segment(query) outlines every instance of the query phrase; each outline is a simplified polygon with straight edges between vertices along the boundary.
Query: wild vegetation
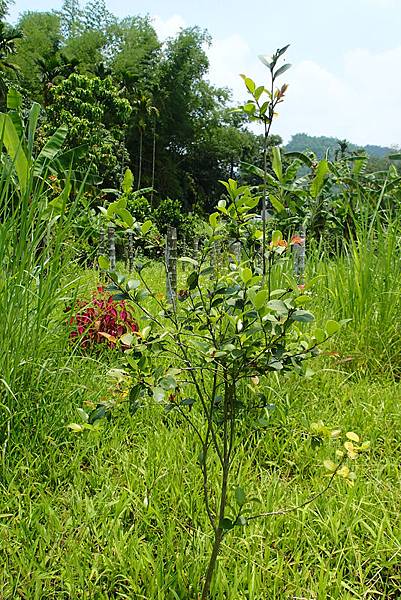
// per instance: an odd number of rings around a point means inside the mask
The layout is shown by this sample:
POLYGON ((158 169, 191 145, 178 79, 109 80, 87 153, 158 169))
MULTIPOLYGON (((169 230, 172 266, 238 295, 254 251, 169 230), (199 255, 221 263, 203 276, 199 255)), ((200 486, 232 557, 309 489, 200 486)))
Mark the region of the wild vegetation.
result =
POLYGON ((15 29, 6 24, 6 5, 0 2, 1 139, 0 212, 0 413, 1 472, 0 519, 0 598, 277 599, 399 599, 401 586, 398 493, 400 484, 399 391, 401 368, 400 324, 401 240, 399 154, 393 152, 383 170, 373 170, 366 154, 341 142, 333 155, 310 152, 309 148, 284 149, 273 132, 277 105, 285 100, 288 45, 263 58, 267 79, 260 84, 243 74, 246 102, 235 110, 228 108, 229 93, 207 84, 206 34, 193 27, 161 45, 148 19, 138 17, 117 21, 99 1, 81 9, 75 1, 66 0, 60 13, 25 13, 15 29), (260 122, 264 131, 259 137, 246 128, 249 121, 260 122), (174 241, 166 248, 165 234, 174 241))

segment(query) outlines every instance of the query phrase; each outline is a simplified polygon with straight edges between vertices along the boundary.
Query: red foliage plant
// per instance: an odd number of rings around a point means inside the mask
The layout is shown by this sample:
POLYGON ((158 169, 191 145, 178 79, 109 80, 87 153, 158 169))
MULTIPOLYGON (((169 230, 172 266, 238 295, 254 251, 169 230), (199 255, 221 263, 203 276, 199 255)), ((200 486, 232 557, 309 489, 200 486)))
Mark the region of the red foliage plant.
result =
POLYGON ((90 301, 79 300, 72 306, 66 307, 65 312, 71 314, 67 322, 70 329, 70 339, 79 341, 80 346, 85 349, 89 349, 94 348, 100 344, 107 344, 108 347, 115 348, 121 336, 127 333, 133 333, 138 331, 138 326, 133 316, 123 300, 116 302, 111 295, 107 295, 103 287, 98 287, 96 292, 93 293, 90 301))

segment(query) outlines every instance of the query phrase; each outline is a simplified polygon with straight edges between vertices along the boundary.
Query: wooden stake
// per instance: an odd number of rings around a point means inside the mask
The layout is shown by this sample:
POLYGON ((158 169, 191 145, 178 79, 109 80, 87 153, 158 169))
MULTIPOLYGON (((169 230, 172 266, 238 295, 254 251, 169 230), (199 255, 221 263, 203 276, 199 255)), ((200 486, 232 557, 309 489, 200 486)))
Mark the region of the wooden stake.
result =
POLYGON ((115 227, 112 223, 108 227, 108 232, 109 252, 109 256, 110 270, 115 272, 116 264, 115 240, 115 227))

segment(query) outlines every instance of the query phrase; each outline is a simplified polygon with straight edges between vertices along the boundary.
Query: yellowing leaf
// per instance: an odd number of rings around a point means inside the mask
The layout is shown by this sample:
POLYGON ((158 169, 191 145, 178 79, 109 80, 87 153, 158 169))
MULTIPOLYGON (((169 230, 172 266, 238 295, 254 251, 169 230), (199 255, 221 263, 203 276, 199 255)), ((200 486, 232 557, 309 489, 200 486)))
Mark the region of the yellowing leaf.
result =
POLYGON ((346 435, 347 438, 352 441, 358 443, 360 442, 360 438, 359 437, 356 433, 352 432, 347 432, 346 435))
POLYGON ((345 478, 348 478, 350 473, 350 470, 348 466, 345 465, 338 470, 338 475, 339 475, 345 478))
POLYGON ((67 425, 68 428, 75 432, 80 432, 84 430, 84 428, 82 425, 75 423, 71 423, 67 425))
POLYGON ((100 336, 101 336, 105 338, 109 341, 113 343, 115 343, 117 342, 117 338, 116 337, 109 334, 105 332, 98 332, 100 336))
POLYGON ((355 459, 357 456, 357 452, 352 442, 349 441, 344 443, 344 447, 347 451, 348 457, 351 459, 355 459))
POLYGON ((328 470, 332 472, 334 472, 337 468, 337 466, 333 461, 329 460, 325 460, 323 463, 324 467, 328 470))

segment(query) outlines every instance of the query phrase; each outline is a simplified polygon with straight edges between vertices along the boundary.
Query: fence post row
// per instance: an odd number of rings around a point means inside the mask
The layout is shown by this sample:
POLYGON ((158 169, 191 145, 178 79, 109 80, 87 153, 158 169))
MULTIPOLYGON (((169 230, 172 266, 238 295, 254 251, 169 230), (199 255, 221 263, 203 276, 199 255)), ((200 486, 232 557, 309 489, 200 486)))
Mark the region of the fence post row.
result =
POLYGON ((168 303, 175 305, 175 301, 177 289, 177 231, 175 227, 168 226, 167 230, 165 252, 166 283, 166 296, 168 303))
POLYGON ((134 266, 134 250, 133 231, 131 230, 127 230, 128 244, 128 265, 129 272, 130 274, 133 270, 134 266))
POLYGON ((108 227, 108 231, 109 253, 109 259, 110 267, 111 271, 114 271, 116 267, 116 262, 115 239, 115 227, 112 223, 108 227))
POLYGON ((105 231, 103 227, 100 228, 99 237, 98 256, 105 256, 106 254, 105 235, 105 231))

